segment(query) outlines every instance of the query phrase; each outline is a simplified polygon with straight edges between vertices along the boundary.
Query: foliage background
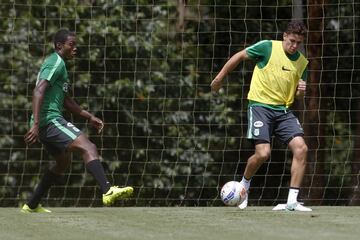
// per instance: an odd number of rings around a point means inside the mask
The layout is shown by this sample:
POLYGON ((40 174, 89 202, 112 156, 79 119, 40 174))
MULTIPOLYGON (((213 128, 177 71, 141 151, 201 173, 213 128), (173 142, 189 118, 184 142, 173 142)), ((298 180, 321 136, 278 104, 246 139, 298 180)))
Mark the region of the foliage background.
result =
MULTIPOLYGON (((108 0, 24 1, 9 0, 0 2, 0 123, 0 200, 1 206, 16 206, 27 198, 44 170, 52 160, 39 143, 28 148, 23 141, 31 112, 31 96, 38 70, 45 56, 52 51, 51 35, 61 27, 76 32, 78 41, 78 57, 67 64, 75 100, 105 121, 106 127, 100 137, 81 119, 66 116, 84 130, 98 147, 109 177, 114 183, 135 186, 136 192, 134 199, 119 205, 156 206, 181 205, 194 206, 221 205, 218 196, 220 187, 227 181, 240 178, 247 160, 254 148, 244 139, 247 126, 246 113, 246 98, 254 62, 243 62, 226 80, 223 90, 217 96, 210 92, 209 84, 228 58, 236 52, 262 39, 281 39, 282 31, 292 16, 294 7, 292 1, 277 1, 277 6, 271 1, 228 1, 208 0, 188 1, 184 8, 183 1, 108 0)), ((317 204, 356 204, 360 199, 358 195, 359 173, 359 103, 359 4, 352 1, 329 1, 325 4, 319 3, 324 16, 320 20, 322 31, 310 31, 309 35, 321 39, 321 44, 305 43, 305 49, 310 61, 321 60, 320 69, 309 67, 310 73, 320 73, 316 80, 311 74, 308 83, 309 92, 304 102, 295 104, 295 109, 306 130, 307 141, 320 144, 309 144, 311 164, 321 163, 316 171, 308 170, 302 196, 304 200, 317 204), (309 122, 307 113, 313 111, 319 116, 318 122, 309 122), (321 55, 312 54, 311 47, 321 48, 321 55), (321 198, 314 197, 313 192, 320 192, 321 198), (314 175, 321 177, 318 185, 314 175), (311 100, 318 103, 313 109, 311 100)), ((251 204, 267 205, 286 200, 290 176, 290 154, 285 147, 274 141, 271 159, 259 171, 252 183, 251 204)), ((73 163, 66 176, 66 185, 52 188, 46 200, 48 204, 59 206, 100 206, 100 193, 92 177, 86 174, 80 156, 73 155, 73 163)), ((309 8, 318 1, 309 1, 309 5, 296 6, 303 12, 305 22, 310 23, 309 8)))

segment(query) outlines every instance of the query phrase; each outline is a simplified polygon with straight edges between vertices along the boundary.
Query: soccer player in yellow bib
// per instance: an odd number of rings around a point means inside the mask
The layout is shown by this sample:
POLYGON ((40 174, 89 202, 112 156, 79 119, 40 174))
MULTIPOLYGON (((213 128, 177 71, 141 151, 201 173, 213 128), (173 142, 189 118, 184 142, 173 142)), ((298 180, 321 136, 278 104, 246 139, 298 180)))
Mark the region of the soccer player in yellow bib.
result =
POLYGON ((253 59, 256 63, 251 80, 250 89, 248 95, 248 127, 247 138, 254 142, 255 148, 255 152, 248 160, 241 183, 242 184, 240 209, 246 208, 248 203, 248 192, 251 180, 261 165, 269 158, 271 150, 270 143, 272 134, 274 135, 291 149, 293 156, 291 170, 291 180, 287 203, 279 205, 272 210, 305 211, 312 211, 312 209, 304 206, 297 201, 300 186, 304 175, 306 164, 306 158, 308 149, 303 137, 304 133, 299 121, 289 109, 293 102, 295 97, 303 97, 306 89, 307 67, 308 61, 298 50, 304 39, 306 32, 306 26, 301 22, 297 21, 293 21, 288 24, 282 41, 267 40, 261 41, 235 54, 229 59, 215 78, 211 83, 211 90, 217 92, 221 87, 224 77, 234 69, 240 62, 249 59, 253 59))

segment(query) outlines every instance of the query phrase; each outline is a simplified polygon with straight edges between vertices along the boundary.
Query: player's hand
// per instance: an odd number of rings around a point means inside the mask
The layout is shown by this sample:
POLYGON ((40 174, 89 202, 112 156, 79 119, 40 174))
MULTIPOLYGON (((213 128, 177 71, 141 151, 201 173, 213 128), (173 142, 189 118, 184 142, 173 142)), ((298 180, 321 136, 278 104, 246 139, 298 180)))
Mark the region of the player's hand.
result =
POLYGON ((94 116, 92 116, 89 120, 90 124, 96 128, 98 132, 99 135, 102 132, 104 125, 103 121, 98 118, 94 116))
POLYGON ((39 129, 38 125, 34 124, 29 131, 25 134, 24 139, 25 143, 29 145, 31 145, 37 141, 38 139, 38 135, 39 129))
POLYGON ((300 91, 301 91, 305 92, 306 90, 306 82, 302 80, 300 80, 298 84, 297 90, 300 91))
POLYGON ((210 87, 211 85, 211 90, 215 92, 216 92, 220 89, 222 85, 222 81, 220 79, 216 78, 211 82, 210 87))
POLYGON ((304 97, 306 89, 306 82, 302 80, 300 80, 298 84, 297 90, 296 92, 296 96, 297 98, 301 98, 304 97))

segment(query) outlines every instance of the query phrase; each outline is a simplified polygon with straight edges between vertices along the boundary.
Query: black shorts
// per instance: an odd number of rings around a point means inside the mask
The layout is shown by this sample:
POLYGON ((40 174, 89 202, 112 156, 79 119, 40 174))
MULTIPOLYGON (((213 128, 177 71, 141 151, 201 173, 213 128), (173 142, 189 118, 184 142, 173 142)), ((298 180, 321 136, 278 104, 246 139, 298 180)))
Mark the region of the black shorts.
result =
POLYGON ((247 138, 255 141, 256 142, 265 142, 270 143, 272 135, 275 135, 282 143, 287 144, 296 136, 303 136, 304 132, 302 127, 299 121, 295 115, 289 110, 276 110, 269 108, 261 106, 250 106, 248 109, 248 127, 247 138))
POLYGON ((68 122, 63 118, 58 118, 53 120, 47 125, 39 129, 39 138, 40 142, 44 145, 45 149, 53 156, 61 153, 66 152, 68 147, 76 138, 82 134, 81 130, 75 127, 72 123, 68 122))

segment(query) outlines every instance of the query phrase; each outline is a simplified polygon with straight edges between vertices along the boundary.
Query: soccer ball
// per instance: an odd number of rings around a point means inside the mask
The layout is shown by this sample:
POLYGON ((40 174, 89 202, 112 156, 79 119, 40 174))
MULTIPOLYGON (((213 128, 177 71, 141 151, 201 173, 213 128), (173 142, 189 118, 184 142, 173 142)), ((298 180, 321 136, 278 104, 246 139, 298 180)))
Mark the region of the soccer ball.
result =
POLYGON ((239 204, 241 200, 240 193, 241 186, 240 182, 234 181, 228 181, 222 188, 220 194, 222 200, 224 204, 230 206, 234 206, 239 204))

